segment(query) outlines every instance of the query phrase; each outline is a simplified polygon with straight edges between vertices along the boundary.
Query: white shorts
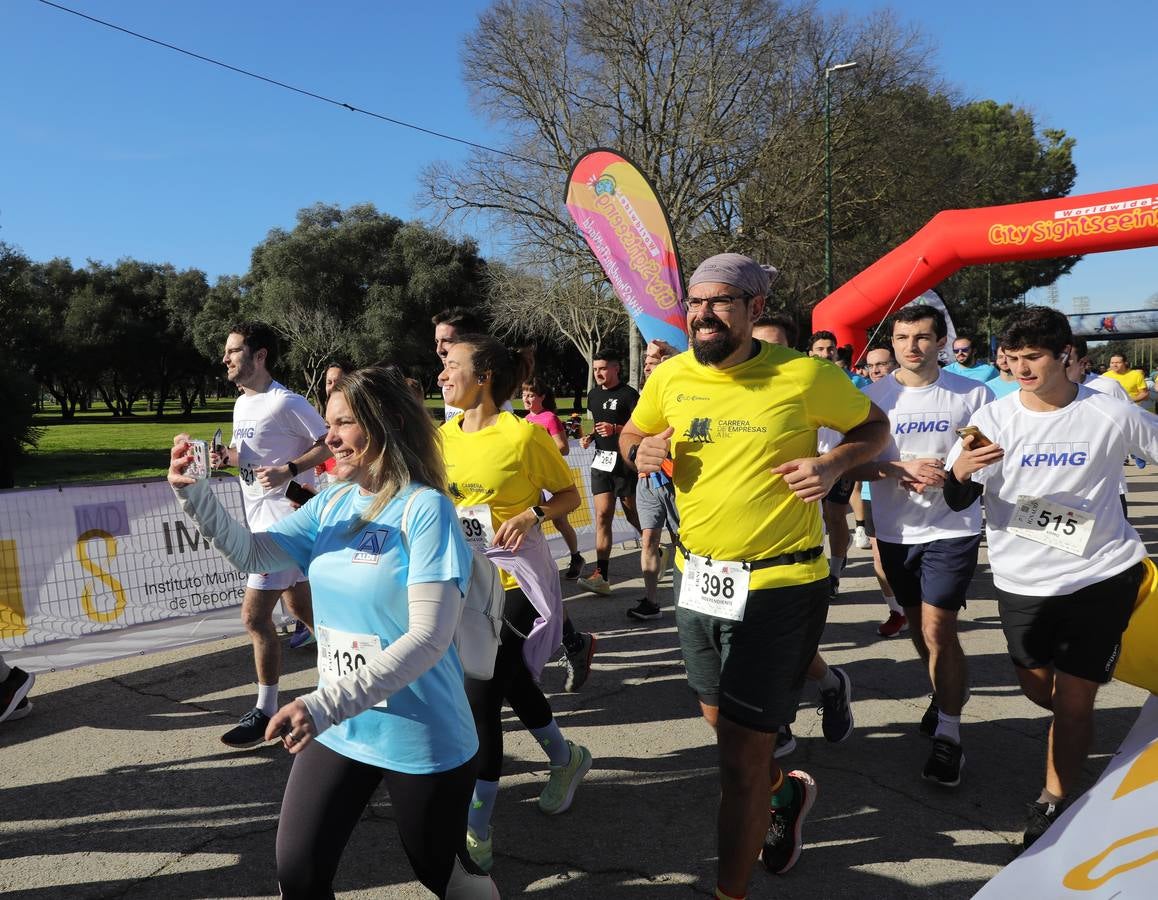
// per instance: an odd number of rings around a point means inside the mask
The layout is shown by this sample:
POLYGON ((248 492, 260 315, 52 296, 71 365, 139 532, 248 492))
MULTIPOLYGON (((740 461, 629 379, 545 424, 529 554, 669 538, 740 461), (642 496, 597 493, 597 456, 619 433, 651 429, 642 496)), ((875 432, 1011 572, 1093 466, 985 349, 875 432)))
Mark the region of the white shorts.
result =
POLYGON ((307 580, 299 568, 295 567, 270 573, 249 573, 246 584, 247 588, 262 590, 276 590, 280 591, 307 580))

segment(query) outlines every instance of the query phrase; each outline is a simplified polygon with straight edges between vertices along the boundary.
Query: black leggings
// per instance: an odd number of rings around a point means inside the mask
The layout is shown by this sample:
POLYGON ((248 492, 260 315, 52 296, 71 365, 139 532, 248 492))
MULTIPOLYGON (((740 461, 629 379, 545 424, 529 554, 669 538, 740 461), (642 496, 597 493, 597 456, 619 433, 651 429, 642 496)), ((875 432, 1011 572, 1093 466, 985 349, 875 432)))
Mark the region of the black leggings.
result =
POLYGON ((503 756, 503 733, 501 713, 504 700, 508 703, 527 729, 547 727, 553 717, 551 709, 539 686, 535 683, 523 659, 523 635, 527 634, 536 616, 533 607, 520 590, 507 592, 504 608, 504 624, 492 679, 484 681, 468 677, 465 682, 467 695, 473 714, 480 746, 478 779, 497 782, 501 775, 503 756))
POLYGON ((277 875, 283 898, 334 898, 332 882, 346 843, 380 781, 385 780, 402 844, 418 880, 438 897, 444 896, 457 854, 469 872, 479 872, 466 854, 465 843, 468 810, 475 779, 476 758, 450 771, 425 775, 405 774, 352 760, 315 741, 295 757, 283 797, 276 842, 277 875))

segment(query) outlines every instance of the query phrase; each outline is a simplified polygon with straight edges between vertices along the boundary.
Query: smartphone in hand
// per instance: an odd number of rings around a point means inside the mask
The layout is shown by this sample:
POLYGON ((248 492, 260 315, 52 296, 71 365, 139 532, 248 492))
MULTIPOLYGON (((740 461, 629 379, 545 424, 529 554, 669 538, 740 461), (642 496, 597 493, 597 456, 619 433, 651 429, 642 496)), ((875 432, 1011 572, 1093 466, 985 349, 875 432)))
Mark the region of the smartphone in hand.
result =
POLYGON ((980 449, 993 445, 992 441, 982 433, 978 427, 973 425, 968 425, 957 429, 956 428, 955 432, 959 438, 963 439, 967 436, 972 436, 973 438, 971 449, 980 449))

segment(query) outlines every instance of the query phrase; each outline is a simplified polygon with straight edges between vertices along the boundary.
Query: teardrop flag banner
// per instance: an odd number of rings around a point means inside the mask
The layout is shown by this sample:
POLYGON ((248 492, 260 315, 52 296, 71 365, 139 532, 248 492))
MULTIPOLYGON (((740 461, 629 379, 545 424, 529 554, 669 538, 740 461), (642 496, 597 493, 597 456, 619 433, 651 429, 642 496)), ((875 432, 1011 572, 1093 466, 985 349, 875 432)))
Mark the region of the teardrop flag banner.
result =
POLYGON ((585 153, 574 165, 567 179, 566 206, 620 299, 646 341, 661 339, 684 351, 688 345, 681 269, 667 213, 651 184, 635 165, 615 150, 596 149, 585 153))

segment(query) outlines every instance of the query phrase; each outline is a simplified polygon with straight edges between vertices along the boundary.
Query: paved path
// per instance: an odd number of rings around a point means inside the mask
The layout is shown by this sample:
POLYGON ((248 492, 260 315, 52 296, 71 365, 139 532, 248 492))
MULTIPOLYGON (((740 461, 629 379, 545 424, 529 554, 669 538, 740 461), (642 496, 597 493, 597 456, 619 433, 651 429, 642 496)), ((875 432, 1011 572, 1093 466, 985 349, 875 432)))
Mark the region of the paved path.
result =
MULTIPOLYGON (((15 899, 265 897, 277 894, 273 855, 277 814, 290 759, 279 747, 233 753, 217 739, 252 703, 252 659, 247 641, 236 638, 162 654, 42 676, 34 689, 35 712, 0 729, 0 893, 15 899)), ((1019 694, 1005 652, 987 566, 980 566, 962 628, 973 691, 962 721, 967 770, 960 789, 942 790, 918 778, 929 747, 915 730, 926 703, 926 678, 908 638, 878 639, 874 629, 885 614, 866 551, 853 551, 840 599, 832 608, 821 651, 852 675, 857 730, 843 745, 825 743, 813 705, 801 706, 794 729, 800 745, 788 764, 808 770, 819 782, 819 798, 805 831, 807 847, 794 871, 780 878, 754 873, 752 898, 968 898, 1015 855, 1026 804, 1040 788, 1047 718, 1019 694)), ((620 579, 612 598, 577 596, 567 604, 577 624, 600 635, 596 670, 580 695, 560 693, 561 671, 551 666, 543 678, 564 733, 592 749, 596 764, 568 814, 548 820, 533 804, 547 773, 545 759, 513 717, 507 718, 507 770, 495 817, 496 878, 505 897, 527 894, 564 898, 685 898, 710 896, 714 887, 715 813, 718 796, 715 745, 684 682, 670 609, 658 623, 634 625, 623 614, 641 593, 640 581, 620 579)), ((394 832, 390 803, 378 795, 348 847, 335 887, 342 898, 429 896, 412 878, 394 832)), ((1085 773, 1091 783, 1130 727, 1145 696, 1140 690, 1114 682, 1099 695, 1094 751, 1085 773)), ((1149 540, 1158 536, 1158 477, 1130 470, 1132 518, 1149 540)), ((288 696, 312 686, 312 651, 287 652, 283 690, 288 696)), ((624 552, 617 567, 638 576, 637 554, 624 552)))

